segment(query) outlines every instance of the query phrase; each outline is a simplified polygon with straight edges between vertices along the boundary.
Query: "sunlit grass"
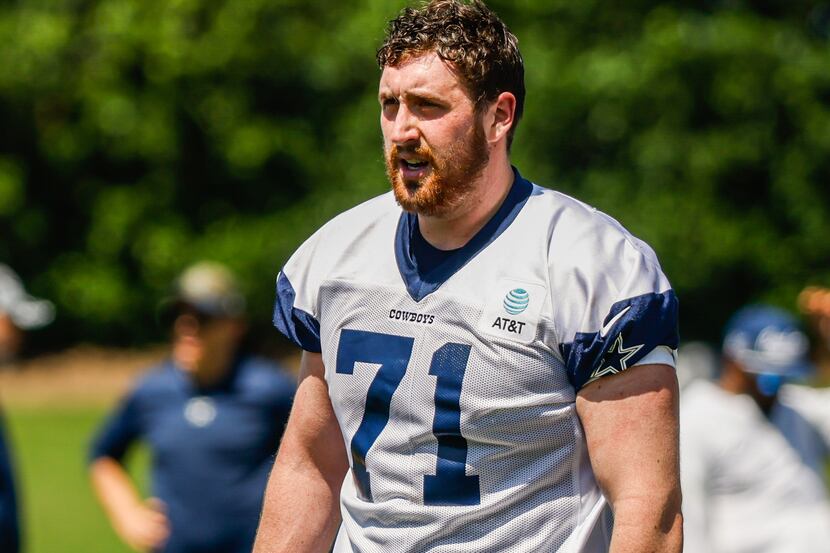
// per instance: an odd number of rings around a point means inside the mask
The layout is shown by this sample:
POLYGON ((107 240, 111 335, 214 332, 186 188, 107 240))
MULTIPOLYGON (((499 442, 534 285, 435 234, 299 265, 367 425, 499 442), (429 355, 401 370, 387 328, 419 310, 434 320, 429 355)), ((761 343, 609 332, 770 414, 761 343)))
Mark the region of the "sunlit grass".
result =
MULTIPOLYGON (((21 505, 24 546, 25 553, 83 552, 88 553, 126 553, 130 550, 120 542, 110 527, 102 511, 95 500, 87 479, 86 458, 89 440, 106 413, 100 408, 77 407, 45 408, 6 408, 7 427, 14 456, 21 505)), ((130 464, 141 488, 145 490, 147 453, 139 448, 132 457, 130 464)))

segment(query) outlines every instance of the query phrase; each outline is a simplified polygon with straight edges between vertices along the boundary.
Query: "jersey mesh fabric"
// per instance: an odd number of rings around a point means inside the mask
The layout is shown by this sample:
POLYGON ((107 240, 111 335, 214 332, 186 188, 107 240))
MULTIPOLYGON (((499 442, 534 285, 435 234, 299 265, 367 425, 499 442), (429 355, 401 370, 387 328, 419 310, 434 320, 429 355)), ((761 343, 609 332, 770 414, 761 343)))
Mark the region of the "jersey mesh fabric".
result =
POLYGON ((573 531, 581 502, 573 475, 580 430, 574 407, 561 361, 546 347, 509 342, 482 335, 474 326, 482 311, 461 299, 438 291, 417 304, 399 289, 362 286, 354 282, 332 281, 321 286, 323 353, 332 400, 343 432, 347 451, 365 413, 366 391, 378 374, 378 364, 356 363, 352 374, 337 373, 338 332, 328 332, 326 326, 414 338, 411 359, 391 401, 389 420, 366 455, 366 466, 371 478, 372 502, 362 499, 349 474, 342 491, 344 524, 355 552, 420 551, 452 552, 462 550, 489 552, 559 550, 573 531), (461 400, 461 428, 468 445, 466 474, 480 477, 480 504, 471 506, 437 506, 424 504, 424 475, 435 475, 439 441, 433 436, 436 378, 428 373, 434 352, 444 344, 465 342, 471 346, 463 381, 461 400), (388 317, 394 311, 415 312, 435 316, 432 324, 405 323, 388 317))
POLYGON ((337 216, 306 241, 287 263, 279 279, 275 325, 302 347, 291 327, 306 325, 307 336, 315 336, 314 351, 322 351, 330 396, 353 468, 340 491, 344 525, 335 552, 537 552, 600 553, 608 550, 612 523, 608 506, 595 481, 575 408, 576 392, 589 380, 618 372, 647 359, 652 349, 676 347, 676 300, 653 252, 614 221, 569 197, 533 186, 527 201, 501 229, 443 270, 422 274, 405 260, 409 247, 401 213, 390 192, 337 216))

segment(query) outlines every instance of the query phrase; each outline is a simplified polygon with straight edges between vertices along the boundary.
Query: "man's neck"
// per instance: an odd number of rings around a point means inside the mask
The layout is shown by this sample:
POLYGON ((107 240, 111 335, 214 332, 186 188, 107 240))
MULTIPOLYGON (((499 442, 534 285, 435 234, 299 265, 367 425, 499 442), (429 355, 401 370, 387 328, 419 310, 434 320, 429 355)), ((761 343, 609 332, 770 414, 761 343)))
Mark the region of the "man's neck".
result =
POLYGON ((440 217, 432 217, 418 214, 418 222, 422 236, 431 245, 442 250, 450 250, 462 247, 492 218, 504 201, 513 183, 514 175, 508 159, 505 158, 489 163, 480 176, 470 196, 459 209, 448 215, 440 217))
POLYGON ((173 360, 179 366, 188 374, 199 387, 210 387, 219 383, 226 377, 234 361, 234 352, 230 351, 220 355, 215 355, 211 357, 198 360, 194 360, 184 355, 178 355, 177 348, 173 347, 173 360))

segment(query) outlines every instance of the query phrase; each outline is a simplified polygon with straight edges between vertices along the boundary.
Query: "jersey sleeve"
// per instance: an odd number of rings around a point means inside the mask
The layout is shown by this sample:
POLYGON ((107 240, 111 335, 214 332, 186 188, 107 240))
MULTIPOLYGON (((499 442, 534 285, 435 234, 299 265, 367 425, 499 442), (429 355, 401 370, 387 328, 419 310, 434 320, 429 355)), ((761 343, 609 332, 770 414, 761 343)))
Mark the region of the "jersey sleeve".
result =
POLYGON ((594 216, 600 224, 578 226, 554 244, 556 255, 551 258, 551 278, 559 295, 553 298, 554 323, 558 331, 559 349, 566 367, 569 380, 577 391, 596 379, 621 372, 635 365, 645 363, 662 363, 674 365, 674 352, 678 346, 678 301, 653 252, 648 245, 627 233, 619 224, 598 213, 594 216), (569 263, 560 263, 564 259, 570 259, 569 263))
POLYGON ((89 452, 89 462, 104 457, 108 457, 120 461, 125 455, 133 443, 141 434, 139 403, 138 395, 134 392, 126 397, 105 422, 93 440, 89 452))
POLYGON ((313 235, 294 253, 278 275, 276 285, 276 296, 273 317, 273 325, 291 341, 304 350, 317 353, 321 352, 320 333, 317 300, 320 280, 318 276, 320 264, 315 262, 315 258, 323 254, 319 246, 324 229, 320 229, 313 235))

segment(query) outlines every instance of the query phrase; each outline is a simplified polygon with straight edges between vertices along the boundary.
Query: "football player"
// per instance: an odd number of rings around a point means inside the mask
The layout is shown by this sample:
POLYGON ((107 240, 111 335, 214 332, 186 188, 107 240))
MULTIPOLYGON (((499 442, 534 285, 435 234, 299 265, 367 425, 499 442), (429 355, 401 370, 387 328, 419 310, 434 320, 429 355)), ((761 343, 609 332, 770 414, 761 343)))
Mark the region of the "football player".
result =
POLYGON ((510 163, 509 150, 524 102, 523 64, 515 38, 496 15, 479 1, 435 0, 419 9, 405 9, 389 26, 386 40, 378 53, 380 119, 391 191, 334 218, 302 245, 278 274, 274 325, 305 350, 297 398, 268 486, 255 552, 326 552, 334 541, 334 552, 607 552, 680 551, 682 539, 678 467, 677 390, 673 353, 677 345, 677 300, 651 249, 607 216, 578 201, 527 181, 510 163))
POLYGON ((726 325, 721 353, 722 364, 715 380, 697 379, 684 389, 681 423, 682 478, 686 527, 685 552, 690 553, 740 553, 830 553, 830 501, 825 484, 826 465, 830 444, 830 390, 813 388, 795 383, 812 375, 813 367, 808 355, 809 342, 795 318, 786 311, 766 305, 751 305, 738 310, 726 325))

